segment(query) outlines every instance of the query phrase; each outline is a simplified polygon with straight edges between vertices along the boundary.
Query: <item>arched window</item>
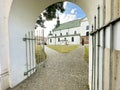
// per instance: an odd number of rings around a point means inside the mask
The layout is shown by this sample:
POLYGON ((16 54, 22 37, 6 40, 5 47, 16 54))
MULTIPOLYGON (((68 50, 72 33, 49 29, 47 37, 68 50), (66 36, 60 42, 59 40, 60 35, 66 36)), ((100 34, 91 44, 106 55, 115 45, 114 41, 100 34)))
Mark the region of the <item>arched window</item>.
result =
POLYGON ((58 42, 60 42, 60 38, 58 38, 58 42))
POLYGON ((66 32, 67 37, 68 36, 68 32, 66 32))
POLYGON ((74 30, 74 34, 77 34, 76 30, 75 32, 74 30))
POLYGON ((60 36, 62 36, 62 33, 60 33, 60 36))
POLYGON ((86 30, 89 30, 89 26, 90 25, 86 26, 86 30))
POLYGON ((71 41, 74 42, 74 37, 73 38, 72 36, 71 41))
POLYGON ((50 39, 50 43, 52 43, 52 39, 50 39))

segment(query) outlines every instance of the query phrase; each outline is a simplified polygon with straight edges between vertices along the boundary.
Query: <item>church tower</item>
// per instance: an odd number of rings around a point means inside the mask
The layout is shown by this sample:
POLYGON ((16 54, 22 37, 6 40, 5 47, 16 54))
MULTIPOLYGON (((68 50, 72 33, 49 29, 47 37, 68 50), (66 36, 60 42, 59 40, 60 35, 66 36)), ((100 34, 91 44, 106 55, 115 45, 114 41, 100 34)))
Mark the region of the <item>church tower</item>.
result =
POLYGON ((56 26, 57 28, 60 24, 59 15, 57 18, 57 22, 56 26))

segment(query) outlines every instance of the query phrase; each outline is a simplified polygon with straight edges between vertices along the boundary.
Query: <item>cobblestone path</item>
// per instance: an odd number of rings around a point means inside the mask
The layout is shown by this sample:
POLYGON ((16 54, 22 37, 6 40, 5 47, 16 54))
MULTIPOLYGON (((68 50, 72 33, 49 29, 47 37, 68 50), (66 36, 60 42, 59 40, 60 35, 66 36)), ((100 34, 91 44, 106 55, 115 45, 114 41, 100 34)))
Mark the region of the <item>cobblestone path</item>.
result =
POLYGON ((89 90, 87 89, 88 83, 88 64, 84 61, 83 56, 83 48, 79 48, 69 53, 64 53, 66 54, 60 53, 59 53, 51 49, 46 47, 47 57, 46 66, 44 69, 41 65, 37 71, 37 72, 30 77, 14 88, 8 90, 89 90))

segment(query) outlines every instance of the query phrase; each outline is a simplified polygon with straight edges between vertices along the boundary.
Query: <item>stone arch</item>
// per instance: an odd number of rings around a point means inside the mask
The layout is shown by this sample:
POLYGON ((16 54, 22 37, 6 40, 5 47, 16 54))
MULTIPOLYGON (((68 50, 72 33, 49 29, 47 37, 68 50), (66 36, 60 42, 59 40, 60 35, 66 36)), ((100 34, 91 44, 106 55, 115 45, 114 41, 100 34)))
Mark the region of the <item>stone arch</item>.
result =
MULTIPOLYGON (((31 31, 34 29, 34 25, 36 20, 40 13, 42 11, 47 7, 52 4, 61 1, 66 1, 64 0, 35 0, 10 0, 9 3, 8 8, 4 11, 8 11, 7 14, 7 19, 5 24, 7 24, 6 27, 8 24, 8 28, 5 28, 6 31, 8 31, 8 35, 5 34, 9 42, 4 43, 8 45, 7 47, 6 45, 7 49, 5 52, 6 53, 8 53, 9 59, 6 59, 6 63, 7 62, 9 61, 9 65, 12 65, 8 67, 4 61, 3 65, 4 63, 5 67, 3 68, 8 69, 9 67, 10 75, 11 73, 11 72, 18 72, 18 69, 20 69, 23 73, 24 69, 24 66, 22 69, 20 66, 25 64, 24 60, 25 58, 25 53, 23 53, 25 49, 24 42, 22 40, 23 37, 26 32, 31 31), (18 68, 16 69, 14 69, 11 71, 12 69, 13 68, 17 66, 18 68), (16 62, 20 61, 22 62, 18 63, 16 62), (14 62, 17 63, 18 64, 14 64, 14 62), (17 49, 17 53, 16 51, 17 49)), ((89 20, 91 26, 93 22, 93 18, 97 11, 98 2, 101 7, 103 2, 104 1, 100 0, 99 1, 93 0, 89 1, 89 4, 88 1, 89 0, 67 0, 69 1, 76 4, 80 6, 86 14, 89 20)), ((27 77, 22 76, 24 75, 20 73, 13 73, 15 74, 11 75, 10 76, 8 81, 8 76, 3 82, 7 80, 9 84, 9 79, 10 81, 10 87, 13 87, 19 83, 27 77), (20 77, 16 79, 18 80, 14 80, 13 77, 20 77)), ((7 3, 8 2, 4 1, 2 2, 7 3)), ((7 56, 2 56, 5 57, 7 56)), ((1 2, 3 1, 0 1, 1 2)), ((6 6, 7 8, 7 5, 6 6)))
MULTIPOLYGON (((10 58, 10 64, 9 62, 10 68, 10 73, 11 71, 9 78, 10 76, 10 87, 14 87, 16 85, 24 79, 26 78, 23 74, 22 72, 24 72, 26 68, 25 67, 25 44, 22 40, 26 32, 34 30, 35 23, 40 13, 41 12, 47 7, 50 5, 60 1, 61 0, 54 0, 51 2, 50 0, 44 1, 46 0, 39 1, 41 0, 35 0, 37 1, 31 0, 13 0, 11 6, 9 14, 8 23, 9 40, 9 44, 10 50, 9 48, 10 58), (20 61, 19 62, 19 63, 16 62, 20 61), (16 80, 13 79, 16 78, 16 80), (17 69, 16 67, 17 65, 17 69), (18 71, 19 70, 21 71, 18 71)), ((88 0, 82 0, 80 4, 80 2, 76 2, 75 0, 72 0, 70 1, 78 5, 83 8, 84 11, 85 9, 86 14, 90 14, 88 13, 87 12, 87 8, 84 8, 88 5, 84 2, 88 0)), ((71 0, 67 0, 69 1, 71 0)))

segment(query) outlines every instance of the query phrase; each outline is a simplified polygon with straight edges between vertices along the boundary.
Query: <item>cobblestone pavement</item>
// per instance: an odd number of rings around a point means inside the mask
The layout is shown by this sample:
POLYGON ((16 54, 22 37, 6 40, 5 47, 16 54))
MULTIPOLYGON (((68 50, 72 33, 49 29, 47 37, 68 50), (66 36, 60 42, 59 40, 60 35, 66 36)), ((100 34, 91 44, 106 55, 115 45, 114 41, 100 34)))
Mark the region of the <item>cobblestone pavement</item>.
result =
POLYGON ((51 49, 46 47, 47 56, 47 60, 45 66, 47 67, 43 68, 41 65, 39 68, 35 74, 34 74, 30 77, 14 88, 8 90, 89 90, 87 89, 88 83, 88 64, 84 61, 83 56, 83 48, 79 48, 69 53, 64 53, 66 54, 60 53, 59 53, 51 49))

